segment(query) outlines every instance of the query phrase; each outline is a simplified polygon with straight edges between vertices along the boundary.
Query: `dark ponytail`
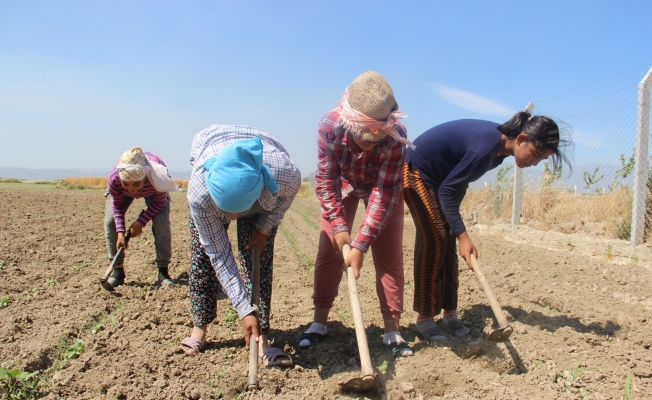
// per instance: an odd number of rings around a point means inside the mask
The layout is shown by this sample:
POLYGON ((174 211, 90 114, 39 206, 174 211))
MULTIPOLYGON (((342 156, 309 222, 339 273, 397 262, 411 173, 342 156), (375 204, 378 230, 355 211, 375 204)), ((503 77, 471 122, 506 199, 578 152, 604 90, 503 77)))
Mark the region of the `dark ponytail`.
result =
POLYGON ((516 139, 519 134, 523 133, 527 136, 527 140, 542 150, 552 150, 551 160, 553 171, 556 171, 561 168, 562 162, 567 164, 571 168, 570 162, 564 153, 559 149, 571 145, 570 141, 560 137, 560 131, 556 122, 551 118, 544 116, 532 116, 527 112, 518 112, 508 121, 498 126, 498 130, 502 133, 509 139, 516 139))

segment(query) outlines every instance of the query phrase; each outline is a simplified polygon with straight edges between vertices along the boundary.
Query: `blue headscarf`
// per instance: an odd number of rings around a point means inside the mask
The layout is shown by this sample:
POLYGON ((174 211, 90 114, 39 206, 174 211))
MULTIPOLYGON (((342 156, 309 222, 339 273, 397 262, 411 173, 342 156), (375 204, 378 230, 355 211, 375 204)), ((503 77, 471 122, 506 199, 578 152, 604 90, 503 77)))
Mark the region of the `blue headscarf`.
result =
POLYGON ((203 165, 206 171, 206 183, 212 199, 220 210, 229 213, 241 213, 250 209, 262 192, 263 186, 267 186, 272 193, 277 193, 277 185, 268 166, 263 164, 262 153, 262 143, 259 137, 244 139, 233 143, 224 148, 219 154, 206 160, 203 165))

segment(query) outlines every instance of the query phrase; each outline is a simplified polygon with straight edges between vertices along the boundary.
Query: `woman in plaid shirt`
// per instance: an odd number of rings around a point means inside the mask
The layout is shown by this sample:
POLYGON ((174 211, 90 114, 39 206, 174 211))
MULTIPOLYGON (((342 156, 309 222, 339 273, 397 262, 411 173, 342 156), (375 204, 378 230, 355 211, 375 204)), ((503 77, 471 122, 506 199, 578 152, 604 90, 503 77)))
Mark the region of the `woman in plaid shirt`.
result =
POLYGON ((188 355, 195 356, 206 347, 208 326, 216 317, 218 292, 221 287, 238 313, 247 345, 252 332, 258 341, 261 360, 267 366, 289 366, 293 364, 291 357, 280 349, 271 347, 267 338, 270 322, 275 234, 285 213, 289 208, 301 185, 301 176, 286 150, 277 139, 266 132, 252 127, 239 125, 212 125, 195 135, 191 150, 191 163, 193 168, 188 188, 188 199, 190 211, 191 261, 189 279, 189 287, 193 321, 191 335, 180 342, 179 349, 188 355), (251 273, 253 264, 252 249, 255 243, 260 245, 260 331, 251 305, 252 289, 251 273), (241 267, 239 272, 227 233, 229 224, 236 220, 237 230, 238 254, 241 267))
POLYGON ((345 92, 339 106, 324 116, 319 127, 318 151, 319 163, 316 175, 316 192, 322 207, 320 240, 315 264, 313 302, 315 307, 313 323, 300 339, 300 347, 309 347, 323 339, 327 332, 328 313, 337 294, 343 265, 352 267, 357 278, 363 263, 363 257, 369 248, 373 248, 373 259, 376 272, 376 288, 384 323, 384 343, 395 355, 406 356, 414 354, 399 333, 399 321, 403 307, 404 280, 402 242, 404 212, 401 170, 408 142, 405 127, 397 120, 406 116, 398 108, 391 87, 378 72, 367 72, 357 77, 345 92), (365 212, 357 234, 352 238, 350 234, 359 200, 365 203, 365 212), (340 250, 344 244, 349 244, 352 250, 344 261, 340 250))

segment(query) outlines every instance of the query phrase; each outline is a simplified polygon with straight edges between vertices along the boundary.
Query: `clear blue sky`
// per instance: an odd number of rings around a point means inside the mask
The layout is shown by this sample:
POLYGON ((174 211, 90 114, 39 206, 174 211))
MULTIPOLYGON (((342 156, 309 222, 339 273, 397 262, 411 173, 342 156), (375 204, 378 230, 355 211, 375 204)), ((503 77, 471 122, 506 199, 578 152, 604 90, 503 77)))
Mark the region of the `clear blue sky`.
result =
POLYGON ((6 1, 0 1, 0 167, 111 169, 122 152, 136 145, 160 155, 173 171, 189 170, 188 157, 192 135, 211 124, 245 124, 264 129, 282 141, 305 176, 316 168, 316 127, 322 115, 335 106, 345 88, 358 74, 371 69, 383 73, 393 88, 400 107, 409 117, 404 120, 412 139, 435 124, 458 118, 506 119, 497 113, 523 108, 528 103, 638 68, 628 84, 635 86, 652 64, 652 1, 322 1, 6 1))

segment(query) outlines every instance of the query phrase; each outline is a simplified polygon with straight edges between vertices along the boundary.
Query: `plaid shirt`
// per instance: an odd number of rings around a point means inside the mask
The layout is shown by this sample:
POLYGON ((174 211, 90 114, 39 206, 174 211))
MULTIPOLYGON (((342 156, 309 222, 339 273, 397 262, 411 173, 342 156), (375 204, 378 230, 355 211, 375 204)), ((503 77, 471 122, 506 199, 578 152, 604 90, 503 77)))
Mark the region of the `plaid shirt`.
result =
MULTIPOLYGON (((348 132, 339 121, 339 113, 334 109, 326 114, 322 119, 319 126, 318 153, 319 164, 315 178, 316 182, 316 193, 321 203, 323 218, 329 221, 334 235, 348 230, 345 221, 341 201, 348 196, 355 196, 367 202, 365 214, 352 246, 363 252, 367 251, 371 243, 385 225, 399 200, 402 189, 402 177, 401 168, 404 161, 406 149, 405 145, 388 136, 370 151, 364 152, 358 149, 348 132)), ((400 122, 396 128, 402 136, 407 138, 406 128, 400 122)))
POLYGON ((247 126, 211 125, 194 136, 191 151, 191 163, 193 167, 187 193, 191 214, 197 228, 201 243, 204 247, 223 289, 233 304, 240 317, 244 317, 253 311, 247 292, 238 270, 225 226, 231 222, 228 214, 219 209, 211 197, 206 184, 204 162, 222 151, 228 145, 239 140, 260 137, 263 144, 263 163, 269 167, 278 187, 277 193, 272 194, 266 186, 257 200, 261 207, 259 220, 256 225, 267 233, 280 224, 282 218, 292 202, 301 185, 300 173, 293 163, 284 147, 273 137, 266 132, 247 126))
MULTIPOLYGON (((153 200, 142 215, 137 221, 143 227, 167 205, 167 193, 157 191, 147 177, 145 180, 145 184, 138 192, 132 193, 123 188, 119 174, 115 166, 109 173, 107 186, 113 201, 113 215, 116 226, 116 232, 126 232, 125 219, 125 214, 127 207, 125 207, 125 197, 136 198, 134 199, 149 197, 153 197, 153 200)), ((166 165, 161 158, 149 152, 145 152, 146 157, 151 162, 155 162, 166 167, 166 165)))

